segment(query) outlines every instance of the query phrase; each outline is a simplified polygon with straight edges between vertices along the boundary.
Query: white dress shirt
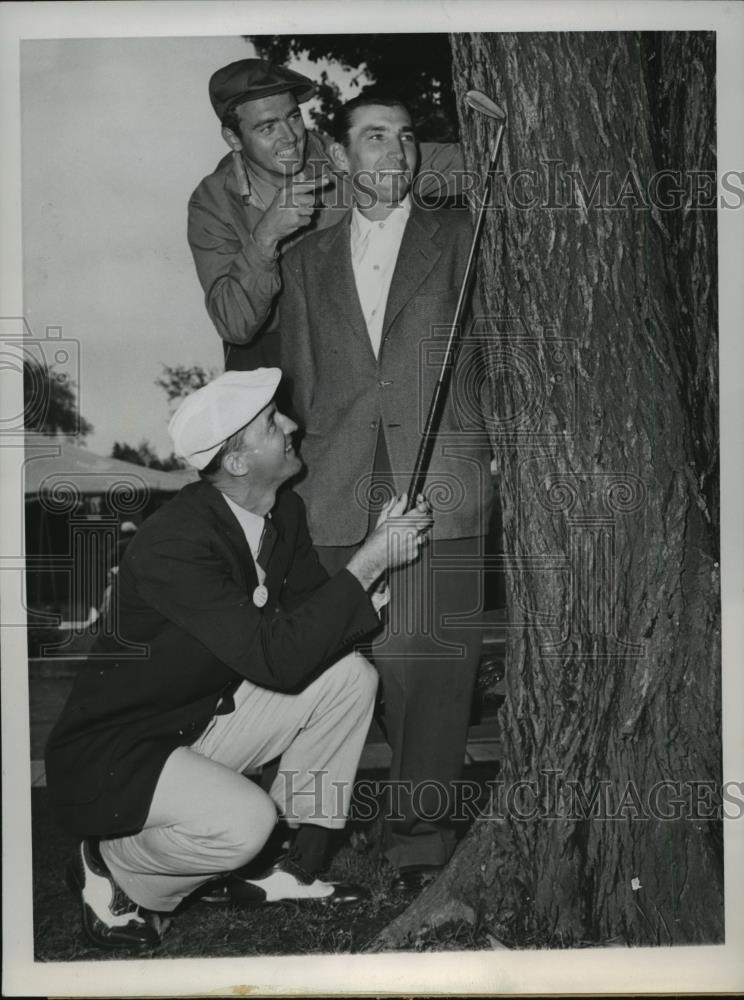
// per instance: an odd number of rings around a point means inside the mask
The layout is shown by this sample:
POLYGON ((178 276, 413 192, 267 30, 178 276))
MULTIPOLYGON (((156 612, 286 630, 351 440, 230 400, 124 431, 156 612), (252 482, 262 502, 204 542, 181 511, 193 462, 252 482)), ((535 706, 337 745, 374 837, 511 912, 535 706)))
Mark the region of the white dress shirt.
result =
POLYGON ((241 507, 232 501, 229 497, 222 493, 223 498, 236 517, 242 529, 254 560, 259 586, 265 582, 265 572, 258 562, 258 554, 265 527, 265 518, 255 514, 241 507))
MULTIPOLYGON (((265 580, 265 572, 258 562, 258 555, 266 524, 266 519, 239 506, 223 493, 221 494, 228 506, 235 515, 242 529, 254 560, 259 585, 263 585, 265 580)), ((388 604, 390 599, 390 591, 386 582, 380 584, 370 595, 371 601, 375 610, 379 615, 381 608, 388 604)))
POLYGON ((382 335, 382 328, 390 286, 405 227, 411 210, 410 196, 406 196, 399 206, 395 208, 385 220, 373 222, 364 217, 356 206, 353 210, 350 228, 351 256, 356 287, 374 354, 378 357, 382 335))

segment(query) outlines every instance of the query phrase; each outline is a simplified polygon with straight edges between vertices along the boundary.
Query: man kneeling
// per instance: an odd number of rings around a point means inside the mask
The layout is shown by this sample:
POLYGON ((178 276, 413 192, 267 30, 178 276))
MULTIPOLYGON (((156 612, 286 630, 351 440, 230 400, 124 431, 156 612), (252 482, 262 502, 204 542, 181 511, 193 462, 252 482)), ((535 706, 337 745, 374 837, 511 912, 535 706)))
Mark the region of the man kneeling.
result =
POLYGON ((353 782, 372 714, 377 678, 374 668, 352 647, 380 625, 369 593, 386 569, 412 562, 432 522, 424 500, 405 516, 403 497, 389 508, 387 520, 332 579, 320 565, 308 533, 303 503, 292 491, 277 489, 302 468, 291 441, 297 426, 277 409, 273 399, 282 374, 277 368, 223 374, 188 397, 174 414, 169 428, 176 451, 200 471, 200 481, 187 486, 143 524, 122 561, 109 619, 50 737, 46 754, 47 789, 61 823, 83 839, 67 874, 81 901, 84 930, 98 946, 151 949, 160 943, 158 914, 172 911, 188 895, 229 872, 215 890, 234 900, 266 901, 311 898, 345 901, 358 899, 364 890, 320 880, 328 831, 345 825, 353 782), (291 849, 260 872, 243 869, 264 847, 277 821, 277 813, 297 832, 291 849), (279 757, 281 764, 268 794, 241 773, 279 757))

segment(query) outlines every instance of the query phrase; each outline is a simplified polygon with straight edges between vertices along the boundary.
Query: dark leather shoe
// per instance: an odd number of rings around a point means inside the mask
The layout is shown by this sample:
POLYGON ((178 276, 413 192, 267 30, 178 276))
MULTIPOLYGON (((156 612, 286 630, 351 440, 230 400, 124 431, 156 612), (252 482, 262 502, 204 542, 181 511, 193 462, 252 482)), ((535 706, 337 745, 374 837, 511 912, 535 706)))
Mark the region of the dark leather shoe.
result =
POLYGON ((108 949, 125 948, 139 951, 152 950, 161 944, 160 935, 114 880, 101 857, 96 840, 85 839, 79 846, 74 859, 69 862, 66 871, 67 884, 80 901, 81 905, 83 929, 90 940, 99 947, 108 949))
POLYGON ((261 872, 252 871, 249 866, 236 870, 217 882, 209 883, 198 895, 203 902, 215 905, 223 904, 256 906, 285 901, 298 902, 308 900, 336 903, 351 903, 367 899, 370 893, 363 886, 321 880, 308 873, 288 855, 283 855, 269 868, 261 872))
POLYGON ((392 887, 394 891, 403 892, 419 892, 427 885, 432 882, 438 873, 442 870, 441 866, 427 865, 408 865, 399 868, 393 880, 392 887))

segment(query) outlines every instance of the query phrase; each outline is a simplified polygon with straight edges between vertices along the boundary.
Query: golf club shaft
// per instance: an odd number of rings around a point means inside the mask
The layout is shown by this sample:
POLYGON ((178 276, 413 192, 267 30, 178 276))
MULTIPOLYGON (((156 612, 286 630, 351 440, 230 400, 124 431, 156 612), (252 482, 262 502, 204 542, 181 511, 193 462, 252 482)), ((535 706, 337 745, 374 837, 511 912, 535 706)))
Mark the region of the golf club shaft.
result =
POLYGON ((490 198, 505 125, 500 123, 486 175, 482 201, 479 209, 465 271, 460 289, 454 317, 451 325, 444 357, 438 379, 434 390, 408 490, 406 511, 412 509, 418 496, 423 490, 431 458, 434 441, 446 398, 446 394, 459 345, 462 339, 462 322, 475 271, 478 247, 484 224, 486 207, 490 198))

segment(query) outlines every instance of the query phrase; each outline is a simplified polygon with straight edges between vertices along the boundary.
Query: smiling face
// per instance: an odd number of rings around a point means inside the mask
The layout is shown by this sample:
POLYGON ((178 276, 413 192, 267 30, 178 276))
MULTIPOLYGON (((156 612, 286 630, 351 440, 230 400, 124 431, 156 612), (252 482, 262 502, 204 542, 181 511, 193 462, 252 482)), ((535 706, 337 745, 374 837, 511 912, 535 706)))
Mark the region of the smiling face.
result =
POLYGON ((294 449, 292 436, 298 427, 290 418, 279 412, 273 400, 244 428, 238 447, 228 452, 223 461, 223 468, 233 476, 248 476, 252 485, 256 488, 274 489, 300 471, 302 464, 294 449))
POLYGON ((228 129, 223 130, 223 135, 232 149, 241 151, 246 162, 256 175, 262 179, 275 184, 301 171, 304 164, 306 133, 304 122, 294 94, 287 92, 239 104, 236 112, 240 125, 240 136, 228 129))
POLYGON ((411 117, 404 107, 397 105, 389 106, 372 104, 356 107, 353 112, 345 144, 334 143, 331 152, 337 166, 351 175, 360 209, 368 214, 364 207, 390 210, 402 201, 410 190, 417 161, 417 149, 411 117))

